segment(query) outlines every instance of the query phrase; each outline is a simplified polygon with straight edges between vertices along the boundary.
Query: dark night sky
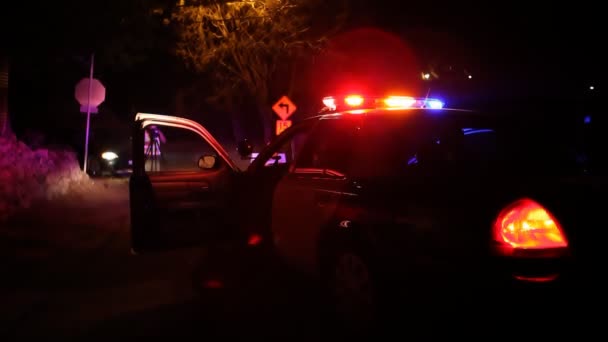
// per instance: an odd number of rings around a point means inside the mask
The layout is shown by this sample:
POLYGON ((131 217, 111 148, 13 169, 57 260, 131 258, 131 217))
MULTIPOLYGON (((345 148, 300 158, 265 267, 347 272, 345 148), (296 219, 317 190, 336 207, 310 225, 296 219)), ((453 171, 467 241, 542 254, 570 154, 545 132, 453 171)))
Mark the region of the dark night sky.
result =
POLYGON ((580 67, 582 62, 585 66, 597 65, 599 61, 603 31, 601 14, 598 5, 589 5, 582 1, 574 3, 564 1, 565 7, 553 2, 551 6, 533 3, 517 4, 504 2, 502 6, 497 2, 488 2, 482 5, 468 6, 463 2, 444 3, 435 1, 426 2, 422 5, 414 6, 410 11, 405 4, 400 11, 395 2, 389 2, 384 6, 376 10, 376 24, 386 20, 387 26, 402 30, 413 27, 421 27, 433 30, 451 32, 454 37, 469 42, 479 55, 487 55, 487 63, 499 63, 515 69, 519 66, 536 68, 546 66, 548 70, 554 65, 580 67))
MULTIPOLYGON (((473 48, 474 53, 485 57, 477 60, 521 70, 529 65, 534 68, 545 66, 549 69, 554 65, 561 65, 568 62, 589 67, 598 64, 603 22, 598 5, 583 2, 545 5, 529 3, 517 4, 513 2, 472 4, 460 1, 419 1, 351 0, 350 5, 353 13, 351 22, 354 27, 362 25, 379 27, 400 33, 418 29, 448 33, 456 39, 461 40, 473 48)), ((36 53, 42 53, 46 50, 87 51, 87 46, 119 27, 121 16, 116 16, 116 12, 126 13, 136 10, 125 1, 116 0, 110 1, 92 0, 88 1, 58 0, 45 2, 41 5, 35 5, 36 10, 25 4, 12 4, 16 8, 2 11, 4 15, 9 15, 9 20, 4 22, 9 24, 9 40, 18 45, 26 44, 36 48, 36 53), (98 26, 100 22, 106 26, 98 26)), ((440 42, 434 48, 441 49, 440 42)))
MULTIPOLYGON (((605 57, 602 45, 603 20, 598 5, 567 2, 562 5, 520 4, 491 2, 471 5, 461 2, 417 1, 352 0, 350 27, 376 27, 391 33, 407 42, 414 51, 421 65, 433 56, 441 55, 442 63, 453 59, 464 64, 475 76, 476 93, 472 97, 492 97, 510 92, 547 93, 584 91, 591 83, 600 91, 605 57)), ((72 100, 73 84, 87 73, 85 58, 93 45, 100 45, 106 35, 124 28, 119 13, 137 13, 137 6, 121 0, 106 1, 96 0, 87 1, 57 0, 40 4, 11 2, 12 8, 2 7, 2 40, 5 47, 13 50, 13 68, 11 76, 11 111, 21 126, 34 126, 31 120, 38 117, 48 127, 55 125, 69 126, 63 120, 51 120, 52 111, 71 112, 78 108, 72 100), (26 114, 34 110, 39 116, 26 114)), ((168 106, 171 90, 178 80, 173 77, 175 68, 167 67, 171 60, 159 55, 152 56, 135 70, 117 70, 109 66, 99 65, 96 76, 103 81, 114 96, 108 98, 104 110, 119 113, 132 111, 134 106, 139 110, 159 111, 168 106), (132 102, 142 98, 147 99, 145 104, 132 102)))

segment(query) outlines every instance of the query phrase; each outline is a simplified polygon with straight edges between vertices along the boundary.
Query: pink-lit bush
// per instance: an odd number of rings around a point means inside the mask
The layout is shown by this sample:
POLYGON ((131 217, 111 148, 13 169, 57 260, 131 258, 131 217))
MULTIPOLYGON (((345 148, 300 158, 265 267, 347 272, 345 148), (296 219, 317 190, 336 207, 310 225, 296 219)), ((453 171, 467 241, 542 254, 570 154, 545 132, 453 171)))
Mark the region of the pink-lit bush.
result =
POLYGON ((60 196, 65 195, 72 191, 82 191, 93 184, 88 176, 80 169, 75 153, 71 151, 60 151, 41 148, 34 150, 12 136, 10 137, 0 137, 0 221, 4 220, 17 210, 30 207, 33 202, 46 199, 51 200, 60 196))

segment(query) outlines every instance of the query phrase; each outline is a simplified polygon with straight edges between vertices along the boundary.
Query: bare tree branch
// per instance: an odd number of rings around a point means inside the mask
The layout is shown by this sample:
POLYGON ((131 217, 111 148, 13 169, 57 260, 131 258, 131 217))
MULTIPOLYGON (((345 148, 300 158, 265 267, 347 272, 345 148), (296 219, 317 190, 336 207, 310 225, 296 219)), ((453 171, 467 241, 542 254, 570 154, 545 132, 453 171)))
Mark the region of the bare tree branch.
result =
POLYGON ((293 72, 277 76, 280 65, 286 65, 288 70, 293 65, 292 59, 307 53, 311 55, 321 50, 327 38, 326 32, 332 32, 340 22, 342 13, 338 13, 335 22, 323 29, 311 30, 314 17, 320 14, 314 11, 314 7, 325 3, 321 0, 251 0, 245 1, 179 0, 172 14, 172 20, 177 29, 178 39, 176 54, 183 59, 187 66, 198 72, 203 72, 214 75, 217 85, 215 98, 236 97, 234 91, 245 91, 248 97, 256 100, 260 107, 268 105, 274 94, 270 94, 273 83, 282 82, 286 91, 293 86, 293 72))

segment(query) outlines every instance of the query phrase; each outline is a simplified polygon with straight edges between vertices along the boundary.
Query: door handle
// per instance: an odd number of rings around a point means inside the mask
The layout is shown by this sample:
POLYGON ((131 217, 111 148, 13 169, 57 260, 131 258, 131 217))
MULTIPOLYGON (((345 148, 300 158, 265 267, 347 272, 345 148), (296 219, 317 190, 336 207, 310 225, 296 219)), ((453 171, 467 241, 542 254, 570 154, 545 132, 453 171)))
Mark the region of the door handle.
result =
POLYGON ((192 199, 201 200, 207 198, 210 191, 210 188, 208 183, 204 182, 192 182, 188 184, 188 189, 189 195, 192 199))
POLYGON ((209 183, 205 182, 200 182, 196 181, 198 182, 192 182, 188 183, 188 187, 193 191, 198 192, 211 190, 210 189, 209 183))

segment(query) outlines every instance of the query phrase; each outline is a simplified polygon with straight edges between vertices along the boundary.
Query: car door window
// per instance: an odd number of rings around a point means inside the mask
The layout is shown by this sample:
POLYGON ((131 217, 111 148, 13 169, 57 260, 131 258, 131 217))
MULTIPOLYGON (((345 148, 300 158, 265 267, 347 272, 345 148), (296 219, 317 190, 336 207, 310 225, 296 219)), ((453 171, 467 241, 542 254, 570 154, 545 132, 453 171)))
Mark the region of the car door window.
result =
POLYGON ((315 171, 319 173, 326 173, 344 174, 348 172, 352 164, 354 154, 353 145, 357 132, 357 125, 347 120, 323 120, 303 148, 302 151, 295 164, 294 172, 305 172, 315 171))
POLYGON ((485 171, 492 167, 492 172, 511 174, 522 172, 529 174, 538 174, 547 175, 555 172, 562 173, 578 172, 582 167, 575 150, 564 137, 568 137, 563 132, 555 131, 549 132, 545 131, 539 134, 543 127, 501 125, 493 128, 481 127, 463 128, 464 136, 460 150, 460 162, 473 172, 485 171))
POLYGON ((416 158, 418 163, 426 163, 427 165, 444 166, 457 159, 458 147, 461 143, 462 133, 455 129, 447 129, 443 130, 430 130, 427 135, 422 138, 416 153, 416 158))
POLYGON ((259 154, 253 154, 254 159, 251 167, 251 171, 256 172, 267 170, 283 169, 288 170, 293 164, 310 134, 310 127, 306 126, 302 126, 297 129, 285 133, 282 137, 280 141, 278 141, 258 155, 259 154))
POLYGON ((419 133, 418 124, 400 117, 390 118, 375 117, 367 119, 364 125, 360 127, 359 133, 355 143, 352 148, 354 152, 354 161, 352 169, 353 177, 368 179, 391 177, 402 177, 404 172, 404 165, 411 165, 417 163, 416 147, 419 133))
POLYGON ((486 164, 495 162, 503 157, 502 152, 499 148, 496 132, 493 128, 463 128, 463 137, 461 146, 459 148, 459 160, 464 163, 473 164, 486 164))
POLYGON ((282 164, 288 167, 295 159, 303 144, 308 136, 308 131, 300 131, 290 136, 278 146, 278 148, 273 151, 270 157, 266 158, 264 162, 264 167, 271 167, 276 166, 282 164))
POLYGON ((148 126, 145 131, 144 139, 145 169, 146 173, 185 171, 202 171, 198 163, 200 157, 204 155, 216 155, 214 149, 199 135, 195 132, 186 129, 169 126, 160 126, 152 127, 148 126))
POLYGON ((441 170, 446 163, 456 158, 456 151, 455 146, 457 138, 450 137, 436 121, 408 116, 396 116, 392 117, 369 117, 358 128, 357 138, 350 149, 353 156, 352 175, 357 178, 374 179, 383 179, 387 177, 401 179, 417 174, 424 174, 437 169, 441 170))

